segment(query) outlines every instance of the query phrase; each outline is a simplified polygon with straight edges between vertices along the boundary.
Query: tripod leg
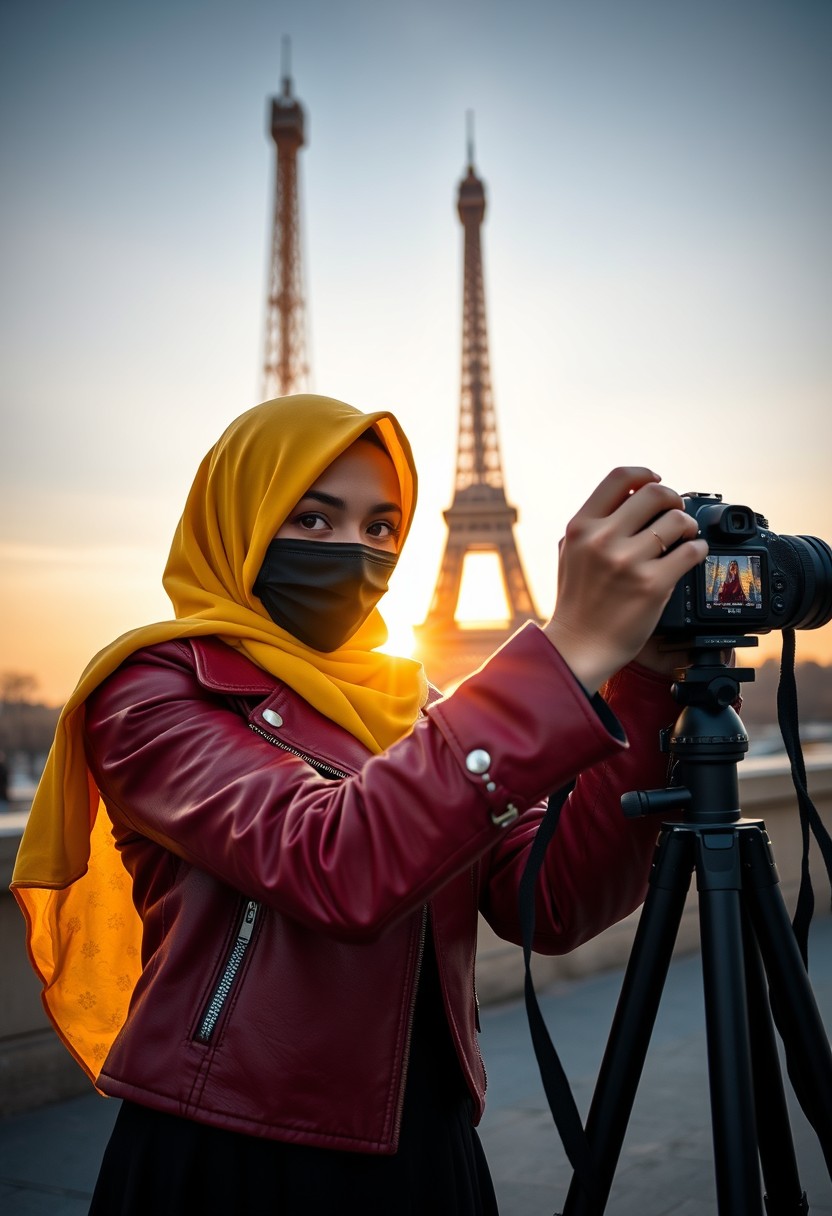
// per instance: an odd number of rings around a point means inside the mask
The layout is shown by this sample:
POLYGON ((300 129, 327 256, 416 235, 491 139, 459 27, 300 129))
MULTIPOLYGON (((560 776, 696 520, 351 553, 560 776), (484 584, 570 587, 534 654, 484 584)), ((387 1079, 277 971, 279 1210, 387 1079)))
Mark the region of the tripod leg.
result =
POLYGON ((562 1216, 601 1216, 606 1205, 643 1066, 685 902, 693 864, 693 838, 688 831, 664 828, 656 848, 648 895, 643 908, 588 1117, 586 1131, 596 1165, 599 1196, 597 1203, 589 1200, 575 1177, 571 1182, 562 1216))
POLYGON ((746 901, 759 944, 770 986, 772 1011, 785 1048, 790 1078, 801 1105, 817 1135, 831 1176, 832 1172, 832 1053, 781 893, 766 833, 759 831, 749 835, 743 852, 746 875, 746 901))
POLYGON ((697 838, 697 875, 699 891, 701 940, 718 1210, 721 1216, 760 1216, 762 1209, 743 958, 740 898, 741 879, 740 852, 736 831, 704 831, 697 838))
POLYGON ((748 915, 743 915, 743 940, 756 1116, 759 1150, 765 1186, 765 1203, 768 1216, 800 1216, 808 1212, 808 1201, 800 1182, 785 1094, 760 953, 748 915))

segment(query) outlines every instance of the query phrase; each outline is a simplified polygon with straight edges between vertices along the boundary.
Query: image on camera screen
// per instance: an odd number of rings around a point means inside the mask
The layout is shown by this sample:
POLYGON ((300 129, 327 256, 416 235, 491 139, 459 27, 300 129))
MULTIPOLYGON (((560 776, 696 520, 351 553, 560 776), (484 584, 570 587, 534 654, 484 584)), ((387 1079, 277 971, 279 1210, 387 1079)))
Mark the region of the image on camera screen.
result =
POLYGON ((752 615, 763 610, 763 604, 760 555, 725 554, 712 552, 706 557, 704 573, 705 579, 704 593, 705 609, 717 610, 720 615, 752 615))

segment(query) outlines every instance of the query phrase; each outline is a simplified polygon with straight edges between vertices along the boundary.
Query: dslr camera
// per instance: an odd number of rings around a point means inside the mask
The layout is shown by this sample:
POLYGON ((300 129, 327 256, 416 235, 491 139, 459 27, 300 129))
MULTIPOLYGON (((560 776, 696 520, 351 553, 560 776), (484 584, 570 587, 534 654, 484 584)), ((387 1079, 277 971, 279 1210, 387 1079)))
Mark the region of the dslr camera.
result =
POLYGON ((674 639, 696 633, 731 637, 788 628, 808 629, 821 627, 832 618, 832 550, 824 540, 809 536, 775 535, 764 516, 745 506, 725 504, 720 494, 692 493, 683 496, 686 512, 697 521, 700 535, 710 544, 705 561, 687 573, 676 585, 654 632, 674 639))

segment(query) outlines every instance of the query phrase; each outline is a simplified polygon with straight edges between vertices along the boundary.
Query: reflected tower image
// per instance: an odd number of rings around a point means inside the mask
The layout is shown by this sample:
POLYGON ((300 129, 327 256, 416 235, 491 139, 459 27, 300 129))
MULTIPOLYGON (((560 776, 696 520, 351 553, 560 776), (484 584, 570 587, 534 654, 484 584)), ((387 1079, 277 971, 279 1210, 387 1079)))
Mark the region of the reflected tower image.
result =
POLYGON ((470 672, 527 619, 539 620, 513 534, 518 511, 506 501, 490 373, 481 238, 486 203, 484 184, 475 172, 472 134, 469 117, 467 173, 459 185, 457 208, 464 232, 464 273, 460 412, 454 496, 450 507, 443 513, 448 530, 438 578, 426 619, 415 630, 415 655, 424 663, 428 677, 442 689, 470 672), (459 623, 456 618, 466 555, 476 552, 489 552, 497 555, 508 609, 508 622, 459 623))
POLYGON ((305 144, 305 112, 293 94, 289 64, 290 40, 283 38, 281 95, 271 99, 269 130, 276 148, 274 199, 271 252, 268 281, 262 389, 263 400, 303 390, 308 386, 308 374, 305 306, 301 252, 298 153, 305 144))

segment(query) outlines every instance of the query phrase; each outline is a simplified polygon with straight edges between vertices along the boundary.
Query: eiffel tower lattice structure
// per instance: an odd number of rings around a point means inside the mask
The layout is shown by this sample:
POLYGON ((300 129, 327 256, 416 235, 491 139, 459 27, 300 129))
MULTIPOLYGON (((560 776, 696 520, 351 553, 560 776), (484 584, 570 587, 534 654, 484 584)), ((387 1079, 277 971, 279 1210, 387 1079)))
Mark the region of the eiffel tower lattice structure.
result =
POLYGON ((464 279, 460 415, 454 498, 450 507, 443 513, 448 530, 439 574, 427 616, 416 629, 415 655, 423 662, 429 680, 444 689, 472 671, 527 619, 539 621, 513 533, 518 511, 506 500, 491 383, 486 317, 481 232, 485 211, 485 188, 474 169, 472 141, 469 134, 467 173, 459 185, 458 212, 464 231, 464 279), (490 552, 498 556, 509 617, 507 622, 467 622, 463 625, 456 620, 465 559, 470 552, 490 552))
POLYGON ((270 131, 276 150, 273 224, 266 311, 262 395, 263 400, 304 390, 308 384, 305 304, 301 255, 298 152, 306 143, 304 110, 292 92, 292 82, 289 70, 289 39, 283 38, 281 95, 271 99, 270 131))

